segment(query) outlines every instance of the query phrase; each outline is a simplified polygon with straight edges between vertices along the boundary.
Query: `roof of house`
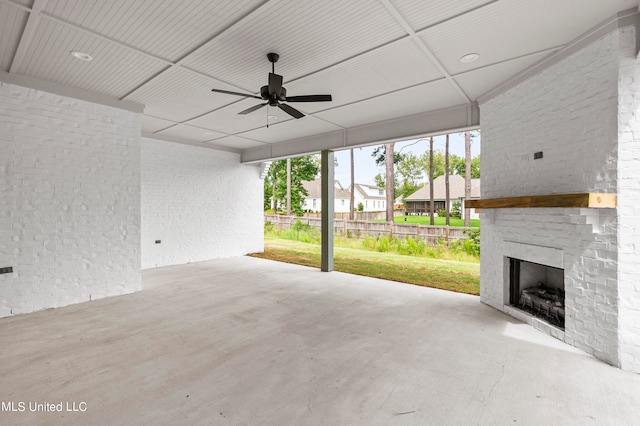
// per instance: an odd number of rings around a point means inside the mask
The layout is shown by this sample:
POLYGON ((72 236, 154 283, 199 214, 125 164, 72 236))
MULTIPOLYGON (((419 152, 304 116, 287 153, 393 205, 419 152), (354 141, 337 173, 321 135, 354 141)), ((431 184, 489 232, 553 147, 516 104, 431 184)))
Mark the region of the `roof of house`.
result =
MULTIPOLYGON (((457 199, 465 197, 465 179, 459 175, 449 175, 450 199, 457 199)), ((443 175, 435 179, 433 183, 434 191, 434 200, 446 200, 445 176, 443 175)), ((428 183, 415 192, 405 198, 405 202, 410 201, 428 201, 430 198, 429 184, 428 183)), ((480 198, 480 179, 471 179, 471 198, 480 198)))
POLYGON ((374 190, 383 190, 383 192, 385 188, 379 187, 374 185, 358 184, 354 184, 354 185, 357 190, 362 196, 362 198, 376 200, 386 200, 386 196, 385 195, 379 196, 381 195, 371 195, 366 192, 363 188, 366 188, 374 190))
MULTIPOLYGON (((321 198, 321 178, 317 178, 313 181, 302 181, 303 187, 307 190, 308 194, 305 198, 321 198)), ((348 190, 342 189, 342 185, 336 179, 334 190, 334 199, 350 199, 350 193, 348 190)))

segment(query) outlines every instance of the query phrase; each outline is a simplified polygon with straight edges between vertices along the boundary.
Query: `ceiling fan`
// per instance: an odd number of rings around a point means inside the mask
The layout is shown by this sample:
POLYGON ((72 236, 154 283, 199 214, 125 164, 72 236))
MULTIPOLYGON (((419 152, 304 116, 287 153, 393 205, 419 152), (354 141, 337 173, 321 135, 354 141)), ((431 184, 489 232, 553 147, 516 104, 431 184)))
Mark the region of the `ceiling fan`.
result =
POLYGON ((242 93, 216 89, 211 90, 215 92, 265 100, 266 102, 249 108, 238 113, 244 115, 255 111, 267 105, 279 108, 293 117, 297 119, 304 117, 305 115, 296 109, 288 105, 280 102, 317 102, 332 101, 332 95, 314 95, 292 96, 287 96, 286 88, 282 87, 283 79, 281 75, 275 74, 275 62, 279 60, 279 55, 275 53, 270 53, 266 56, 272 64, 272 71, 269 75, 268 80, 268 85, 260 87, 260 96, 250 95, 242 93))

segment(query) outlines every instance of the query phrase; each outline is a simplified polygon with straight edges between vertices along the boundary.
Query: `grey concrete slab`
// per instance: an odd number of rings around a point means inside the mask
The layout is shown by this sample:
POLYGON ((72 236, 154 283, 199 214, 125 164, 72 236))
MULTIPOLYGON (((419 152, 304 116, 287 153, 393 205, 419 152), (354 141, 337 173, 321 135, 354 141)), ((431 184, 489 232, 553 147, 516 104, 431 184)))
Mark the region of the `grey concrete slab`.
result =
POLYGON ((143 292, 0 320, 0 399, 3 403, 0 424, 86 424, 375 425, 636 424, 640 415, 640 376, 619 370, 480 303, 477 297, 310 268, 244 257, 148 270, 143 273, 143 292), (24 402, 24 411, 7 412, 11 402, 17 411, 24 402), (30 411, 49 407, 64 411, 30 411))

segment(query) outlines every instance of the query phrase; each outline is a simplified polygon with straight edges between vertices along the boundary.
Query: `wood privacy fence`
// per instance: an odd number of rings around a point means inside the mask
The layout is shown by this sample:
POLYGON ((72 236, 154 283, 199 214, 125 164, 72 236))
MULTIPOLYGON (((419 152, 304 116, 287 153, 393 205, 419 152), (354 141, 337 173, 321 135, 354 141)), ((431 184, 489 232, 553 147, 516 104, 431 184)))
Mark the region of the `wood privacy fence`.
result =
MULTIPOLYGON (((354 216, 356 221, 363 221, 382 220, 386 219, 386 211, 367 211, 369 212, 361 211, 355 211, 354 216)), ((349 216, 349 212, 334 212, 334 220, 339 219, 344 220, 348 220, 349 216)), ((317 212, 312 213, 306 212, 303 217, 315 218, 320 219, 321 217, 321 213, 317 212)), ((399 216, 404 216, 404 209, 394 209, 394 217, 399 216)))
MULTIPOLYGON (((459 240, 468 238, 464 231, 473 228, 454 227, 432 226, 413 224, 391 224, 384 222, 372 222, 356 220, 352 221, 344 219, 334 219, 334 234, 357 238, 388 236, 398 238, 403 238, 410 237, 423 240, 429 243, 434 244, 441 240, 447 242, 453 240, 459 240)), ((308 225, 319 230, 321 229, 321 218, 289 216, 270 214, 264 214, 265 222, 270 222, 277 229, 288 229, 299 220, 303 224, 308 225)))

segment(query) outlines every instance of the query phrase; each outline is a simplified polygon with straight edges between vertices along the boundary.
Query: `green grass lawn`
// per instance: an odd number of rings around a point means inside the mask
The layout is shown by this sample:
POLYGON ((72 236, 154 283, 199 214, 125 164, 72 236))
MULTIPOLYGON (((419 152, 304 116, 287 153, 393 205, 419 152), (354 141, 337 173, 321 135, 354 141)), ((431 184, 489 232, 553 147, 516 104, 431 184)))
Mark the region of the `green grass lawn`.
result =
MULTIPOLYGON (((411 224, 430 225, 430 220, 429 216, 398 216, 394 218, 394 223, 399 224, 411 224)), ((460 227, 464 227, 464 220, 451 218, 450 221, 450 226, 460 227)), ((435 226, 445 226, 446 217, 434 217, 435 226)), ((470 227, 480 228, 480 219, 471 219, 470 222, 470 227)), ((384 220, 379 220, 376 222, 384 222, 384 220)))
MULTIPOLYGON (((338 271, 436 288, 476 295, 479 295, 479 284, 480 268, 479 263, 418 257, 341 247, 334 247, 334 269, 338 271)), ((265 251, 261 253, 254 253, 249 255, 256 257, 320 268, 321 260, 320 245, 284 239, 268 234, 265 237, 265 251)))

